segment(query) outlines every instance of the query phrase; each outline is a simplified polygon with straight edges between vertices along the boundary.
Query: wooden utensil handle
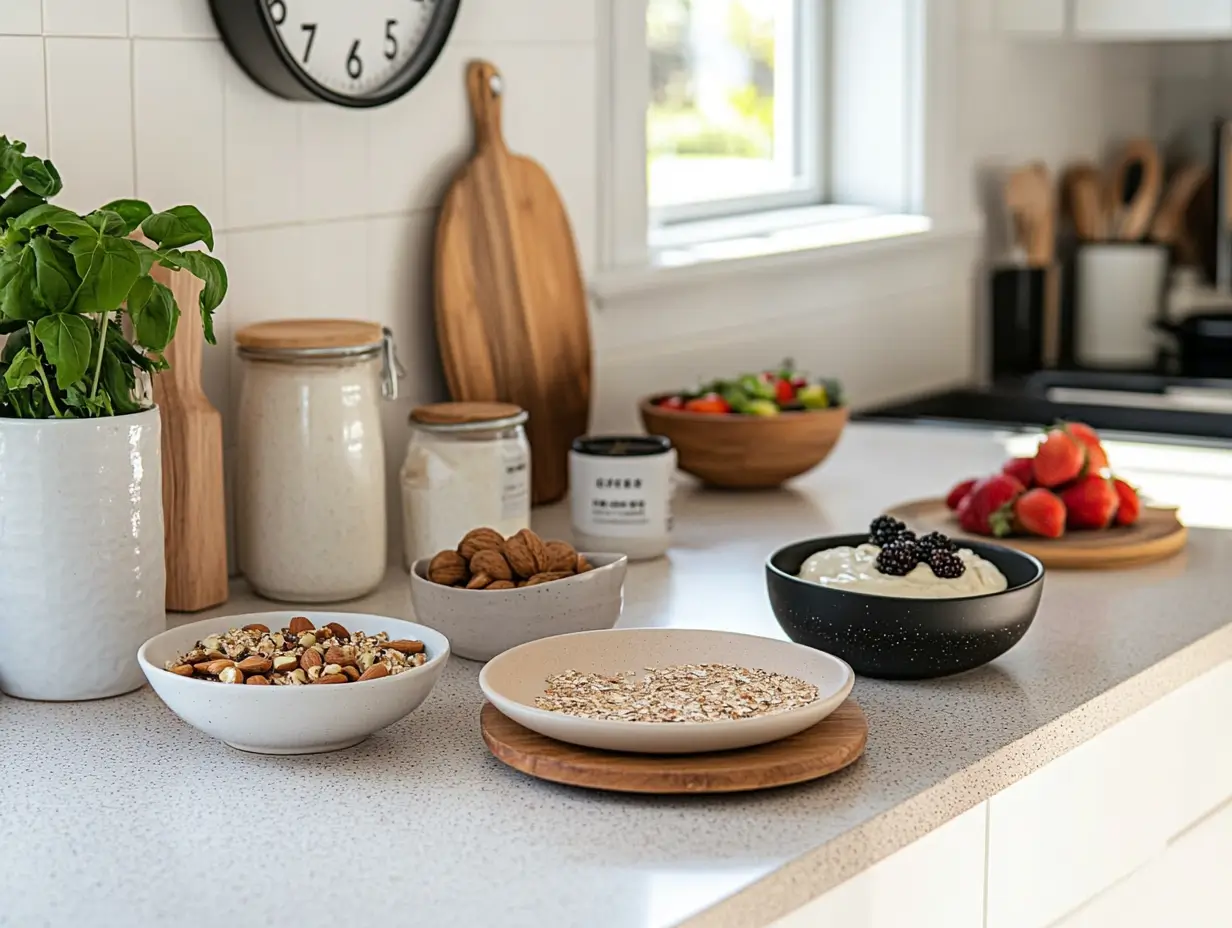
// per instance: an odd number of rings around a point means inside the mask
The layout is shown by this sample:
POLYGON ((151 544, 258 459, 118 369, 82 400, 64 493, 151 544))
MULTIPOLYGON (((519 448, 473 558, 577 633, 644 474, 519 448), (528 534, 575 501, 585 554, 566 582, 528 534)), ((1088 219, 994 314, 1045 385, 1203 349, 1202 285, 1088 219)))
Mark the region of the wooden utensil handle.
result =
POLYGON ((490 146, 504 147, 502 128, 502 101, 503 79, 498 68, 489 61, 477 60, 468 64, 467 87, 475 125, 476 147, 480 150, 490 146))

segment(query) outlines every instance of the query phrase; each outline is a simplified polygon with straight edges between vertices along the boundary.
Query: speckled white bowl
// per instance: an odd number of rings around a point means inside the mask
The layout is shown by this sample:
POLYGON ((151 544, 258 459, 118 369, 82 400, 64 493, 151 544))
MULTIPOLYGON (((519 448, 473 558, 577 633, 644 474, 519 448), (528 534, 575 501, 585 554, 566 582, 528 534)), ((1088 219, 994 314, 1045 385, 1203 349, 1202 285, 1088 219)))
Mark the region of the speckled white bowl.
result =
POLYGON ((484 694, 499 711, 523 726, 548 737, 578 745, 614 751, 663 754, 707 752, 748 747, 786 738, 818 723, 841 705, 852 689, 855 673, 844 661, 829 654, 792 642, 742 634, 698 629, 633 628, 564 635, 522 645, 498 656, 481 670, 479 681, 484 694), (748 719, 711 722, 633 722, 589 719, 535 708, 535 699, 545 692, 547 677, 570 669, 609 675, 652 667, 716 662, 796 676, 819 687, 819 698, 806 706, 748 719))
POLYGON ((191 726, 240 750, 264 754, 309 754, 345 749, 412 713, 426 699, 441 675, 450 655, 450 642, 437 631, 411 622, 368 614, 306 611, 300 610, 256 613, 212 618, 171 629, 148 640, 138 651, 138 661, 152 688, 172 711, 191 726), (305 616, 317 627, 336 621, 352 632, 388 633, 391 639, 422 640, 428 660, 419 668, 376 680, 338 685, 297 687, 230 685, 176 675, 164 669, 165 661, 176 659, 208 635, 258 622, 273 628, 286 626, 294 616, 305 616))
POLYGON ((545 637, 569 633, 612 628, 620 617, 623 603, 623 584, 627 567, 626 555, 605 553, 583 553, 595 569, 570 578, 523 588, 493 591, 460 589, 433 583, 427 579, 428 558, 414 563, 410 577, 412 603, 418 620, 448 635, 455 655, 484 662, 510 648, 545 637))

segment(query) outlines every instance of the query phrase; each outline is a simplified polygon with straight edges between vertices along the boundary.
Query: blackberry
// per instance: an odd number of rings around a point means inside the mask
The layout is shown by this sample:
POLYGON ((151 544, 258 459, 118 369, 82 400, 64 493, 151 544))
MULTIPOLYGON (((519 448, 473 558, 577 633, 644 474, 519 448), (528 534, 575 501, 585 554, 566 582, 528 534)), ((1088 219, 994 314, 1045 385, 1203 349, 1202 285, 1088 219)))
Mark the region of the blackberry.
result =
POLYGON ((881 549, 876 559, 876 569, 883 574, 894 576, 904 576, 911 572, 920 562, 920 552, 914 542, 904 542, 900 541, 891 543, 881 549))
POLYGON ((924 558, 927 559, 933 551, 943 551, 952 553, 957 551, 957 545, 949 537, 938 531, 934 531, 920 538, 917 543, 924 558))
POLYGON ((869 532, 869 543, 883 548, 897 540, 907 531, 906 526, 903 522, 889 516, 883 515, 874 519, 870 525, 869 532))
POLYGON ((935 549, 927 556, 927 561, 935 576, 941 579, 959 579, 965 572, 966 568, 964 562, 953 552, 935 549))

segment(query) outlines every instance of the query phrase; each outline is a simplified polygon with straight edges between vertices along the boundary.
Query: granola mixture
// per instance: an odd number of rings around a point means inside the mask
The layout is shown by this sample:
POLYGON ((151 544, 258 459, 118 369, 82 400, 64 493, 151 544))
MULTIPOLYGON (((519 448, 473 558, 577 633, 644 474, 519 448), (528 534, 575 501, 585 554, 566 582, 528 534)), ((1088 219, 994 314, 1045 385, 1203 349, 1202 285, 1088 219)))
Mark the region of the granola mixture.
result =
POLYGON ((305 617, 294 617, 286 628, 273 632, 264 624, 255 623, 198 641, 194 649, 165 664, 166 671, 211 681, 234 684, 295 686, 299 685, 360 682, 398 674, 422 665, 426 660, 423 642, 406 639, 391 641, 384 631, 370 637, 361 631, 353 634, 336 621, 318 629, 305 617))
POLYGON ((650 722, 704 722, 746 719, 802 707, 818 699, 818 687, 793 676, 723 664, 688 664, 648 669, 642 678, 632 671, 613 676, 569 670, 548 678, 545 694, 536 698, 535 705, 541 709, 593 719, 650 722))

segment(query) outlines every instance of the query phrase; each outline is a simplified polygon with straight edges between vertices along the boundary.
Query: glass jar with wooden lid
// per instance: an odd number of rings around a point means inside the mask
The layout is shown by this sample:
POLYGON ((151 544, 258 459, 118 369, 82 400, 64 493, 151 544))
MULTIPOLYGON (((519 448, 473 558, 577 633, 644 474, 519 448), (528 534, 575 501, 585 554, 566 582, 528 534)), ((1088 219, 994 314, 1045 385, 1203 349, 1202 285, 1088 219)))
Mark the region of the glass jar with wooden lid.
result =
POLYGON ((474 528, 489 527, 508 537, 529 526, 531 453, 524 427, 528 414, 516 405, 504 403, 456 402, 419 406, 411 412, 412 435, 401 472, 405 564, 410 571, 415 561, 456 546, 462 537, 474 528))
POLYGON ((385 460, 380 415, 380 400, 396 398, 399 371, 389 330, 365 321, 290 319, 259 323, 240 329, 235 335, 243 370, 237 425, 236 525, 238 565, 255 591, 266 597, 289 602, 329 602, 359 597, 378 587, 387 563, 385 460))

